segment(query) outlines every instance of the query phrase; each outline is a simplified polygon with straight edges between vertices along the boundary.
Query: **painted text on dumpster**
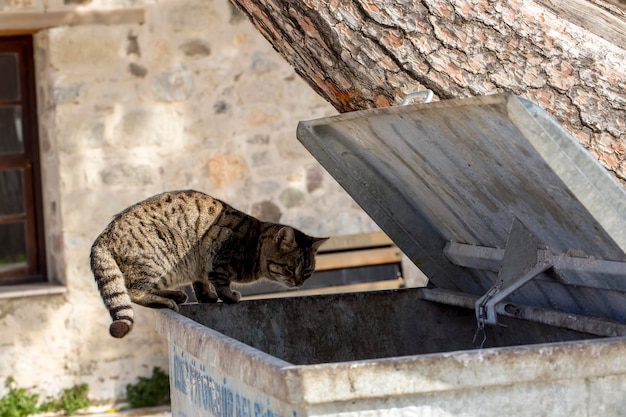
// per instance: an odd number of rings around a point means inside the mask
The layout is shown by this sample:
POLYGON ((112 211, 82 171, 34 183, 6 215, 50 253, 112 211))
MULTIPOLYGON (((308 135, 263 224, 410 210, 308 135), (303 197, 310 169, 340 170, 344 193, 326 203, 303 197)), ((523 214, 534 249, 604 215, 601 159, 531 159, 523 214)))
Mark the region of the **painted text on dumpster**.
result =
MULTIPOLYGON (((213 369, 207 366, 198 359, 174 347, 170 351, 170 359, 173 394, 172 399, 174 404, 175 397, 179 397, 181 401, 194 408, 198 415, 210 415, 218 417, 296 417, 297 414, 295 410, 289 413, 281 412, 272 407, 272 402, 268 397, 261 395, 250 395, 251 387, 242 387, 239 382, 229 377, 219 374, 213 369)), ((192 417, 195 413, 185 412, 181 409, 177 417, 192 417)))

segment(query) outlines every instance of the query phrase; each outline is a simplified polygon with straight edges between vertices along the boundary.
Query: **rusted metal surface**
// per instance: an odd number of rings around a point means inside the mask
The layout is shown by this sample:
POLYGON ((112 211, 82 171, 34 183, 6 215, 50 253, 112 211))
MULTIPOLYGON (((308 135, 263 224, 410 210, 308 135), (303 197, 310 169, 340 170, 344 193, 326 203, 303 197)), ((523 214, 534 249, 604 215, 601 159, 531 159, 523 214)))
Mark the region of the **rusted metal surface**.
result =
POLYGON ((568 261, 552 267, 513 293, 508 300, 519 304, 626 322, 625 283, 626 270, 626 191, 568 134, 548 115, 535 105, 510 94, 363 111, 300 123, 297 137, 379 225, 428 277, 436 287, 482 296, 498 281, 497 271, 460 267, 444 254, 445 245, 460 244, 497 250, 505 248, 513 222, 520 221, 541 244, 536 250, 548 250, 556 256, 615 262, 616 272, 567 267, 568 261))
POLYGON ((473 315, 472 310, 423 301, 422 288, 378 293, 348 294, 301 298, 247 301, 234 305, 217 304, 184 306, 179 313, 163 310, 158 314, 157 330, 170 341, 170 371, 174 417, 255 415, 294 416, 355 416, 359 415, 412 416, 490 416, 513 415, 521 417, 541 415, 577 417, 593 415, 620 416, 624 408, 623 390, 626 386, 626 344, 625 338, 591 339, 579 333, 529 322, 506 319, 507 328, 488 329, 488 344, 498 348, 472 349, 473 315), (553 329, 551 333, 538 330, 543 327, 553 329), (516 333, 526 327, 523 338, 516 333))

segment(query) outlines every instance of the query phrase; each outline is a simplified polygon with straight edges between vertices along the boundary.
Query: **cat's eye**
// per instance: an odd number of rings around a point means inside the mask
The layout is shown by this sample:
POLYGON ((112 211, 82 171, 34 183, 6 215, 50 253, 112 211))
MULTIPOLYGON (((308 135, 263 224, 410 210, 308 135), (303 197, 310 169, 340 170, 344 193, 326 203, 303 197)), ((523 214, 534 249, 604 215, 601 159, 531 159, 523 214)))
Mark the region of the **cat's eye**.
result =
POLYGON ((270 272, 284 276, 293 277, 295 277, 295 271, 293 268, 283 265, 270 262, 269 267, 270 272))

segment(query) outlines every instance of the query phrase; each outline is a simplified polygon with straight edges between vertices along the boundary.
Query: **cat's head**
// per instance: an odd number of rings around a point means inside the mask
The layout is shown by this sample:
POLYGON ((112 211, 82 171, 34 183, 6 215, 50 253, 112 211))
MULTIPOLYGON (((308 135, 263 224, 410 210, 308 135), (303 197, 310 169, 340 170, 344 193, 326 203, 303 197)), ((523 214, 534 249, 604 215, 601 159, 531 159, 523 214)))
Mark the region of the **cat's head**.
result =
POLYGON ((317 238, 309 236, 295 229, 288 226, 281 226, 276 232, 270 242, 266 242, 264 249, 263 258, 266 278, 277 282, 289 287, 297 287, 302 285, 313 273, 315 269, 315 255, 321 244, 329 238, 317 238))

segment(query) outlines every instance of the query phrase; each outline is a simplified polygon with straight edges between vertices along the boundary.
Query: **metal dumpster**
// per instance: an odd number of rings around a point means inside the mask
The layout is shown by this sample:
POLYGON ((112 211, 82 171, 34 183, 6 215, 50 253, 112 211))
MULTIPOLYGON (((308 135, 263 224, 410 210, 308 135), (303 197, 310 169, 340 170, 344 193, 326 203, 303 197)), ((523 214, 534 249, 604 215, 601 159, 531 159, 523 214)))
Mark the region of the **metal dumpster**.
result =
POLYGON ((185 305, 179 313, 163 310, 158 315, 157 330, 169 340, 173 417, 210 416, 325 416, 330 415, 483 416, 622 416, 626 414, 626 203, 626 191, 566 132, 549 116, 533 104, 510 94, 364 111, 299 124, 298 138, 392 239, 430 279, 429 288, 249 301, 233 305, 185 305))

